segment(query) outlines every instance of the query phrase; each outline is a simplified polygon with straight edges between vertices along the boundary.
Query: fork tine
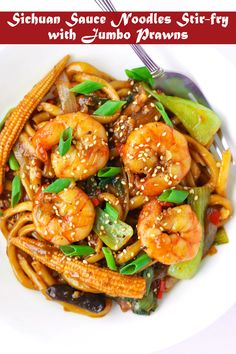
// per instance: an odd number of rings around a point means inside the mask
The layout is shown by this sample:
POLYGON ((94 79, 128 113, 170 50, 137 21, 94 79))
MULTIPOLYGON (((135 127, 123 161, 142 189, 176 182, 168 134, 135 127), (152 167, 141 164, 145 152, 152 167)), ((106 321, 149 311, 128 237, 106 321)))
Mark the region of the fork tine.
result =
MULTIPOLYGON (((223 133, 221 129, 219 132, 215 134, 214 140, 212 145, 217 152, 217 153, 221 160, 222 156, 222 152, 230 148, 229 147, 229 146, 223 133)), ((231 160, 234 166, 235 163, 235 160, 233 155, 231 153, 231 160)))
POLYGON ((210 150, 213 155, 214 156, 216 160, 221 160, 222 158, 222 154, 220 150, 214 143, 214 141, 210 147, 210 150))
POLYGON ((95 0, 95 3, 103 10, 101 11, 105 11, 103 12, 107 11, 107 9, 103 2, 103 0, 95 0))
POLYGON ((114 5, 109 1, 111 0, 95 0, 95 3, 104 11, 112 12, 117 10, 115 8, 114 5))
POLYGON ((108 6, 106 7, 110 9, 110 11, 116 11, 115 7, 114 6, 110 0, 104 0, 104 3, 108 6))

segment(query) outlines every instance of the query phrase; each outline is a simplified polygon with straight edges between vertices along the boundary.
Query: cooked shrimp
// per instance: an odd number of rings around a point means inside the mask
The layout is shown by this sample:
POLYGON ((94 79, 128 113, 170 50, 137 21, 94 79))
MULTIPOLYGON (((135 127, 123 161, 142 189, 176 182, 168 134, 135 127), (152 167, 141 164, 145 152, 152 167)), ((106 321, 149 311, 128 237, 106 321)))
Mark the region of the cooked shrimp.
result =
POLYGON ((52 166, 57 177, 62 178, 75 178, 81 180, 83 180, 97 173, 97 171, 105 166, 109 158, 109 151, 106 132, 103 126, 98 122, 86 114, 79 112, 59 116, 47 123, 41 128, 36 133, 32 138, 32 142, 36 149, 37 157, 45 163, 48 163, 48 155, 47 151, 52 149, 51 158, 52 166), (58 145, 62 132, 70 126, 73 130, 73 143, 67 153, 63 156, 60 155, 58 149, 58 145))
POLYGON ((57 194, 53 193, 45 193, 41 188, 36 195, 33 204, 33 220, 37 231, 40 236, 46 240, 57 245, 64 245, 79 241, 87 237, 92 229, 95 217, 95 212, 94 207, 89 198, 80 188, 72 186, 73 187, 68 188, 57 194))
POLYGON ((197 253, 200 246, 202 235, 202 230, 201 225, 196 216, 189 205, 183 205, 172 208, 169 208, 163 211, 158 201, 156 200, 152 200, 144 206, 139 216, 138 224, 137 228, 139 237, 142 245, 145 249, 146 253, 152 258, 164 264, 173 264, 192 259, 197 253))
POLYGON ((183 179, 190 169, 191 159, 186 138, 180 133, 174 129, 162 123, 157 122, 155 123, 149 123, 138 129, 133 131, 129 136, 125 145, 123 146, 121 154, 126 168, 130 169, 133 173, 146 175, 145 177, 140 179, 141 190, 145 195, 152 196, 161 194, 164 190, 176 185, 183 179))

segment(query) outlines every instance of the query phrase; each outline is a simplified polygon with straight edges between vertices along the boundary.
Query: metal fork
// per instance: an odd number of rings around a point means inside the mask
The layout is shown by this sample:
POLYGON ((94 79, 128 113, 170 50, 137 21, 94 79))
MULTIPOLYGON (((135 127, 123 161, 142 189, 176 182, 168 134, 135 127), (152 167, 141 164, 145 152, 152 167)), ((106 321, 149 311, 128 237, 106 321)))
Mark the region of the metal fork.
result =
MULTIPOLYGON (((149 70, 155 80, 156 88, 160 88, 167 94, 189 99, 193 101, 198 102, 210 108, 211 108, 206 98, 203 93, 197 85, 188 77, 180 73, 167 71, 157 65, 150 57, 146 52, 141 45, 137 44, 132 44, 130 45, 139 58, 143 63, 149 70)), ((221 130, 215 135, 214 140, 210 148, 211 152, 214 154, 217 159, 222 158, 222 152, 228 149, 229 147, 225 138, 221 130)), ((117 12, 114 6, 110 0, 95 0, 96 4, 105 12, 117 12)))

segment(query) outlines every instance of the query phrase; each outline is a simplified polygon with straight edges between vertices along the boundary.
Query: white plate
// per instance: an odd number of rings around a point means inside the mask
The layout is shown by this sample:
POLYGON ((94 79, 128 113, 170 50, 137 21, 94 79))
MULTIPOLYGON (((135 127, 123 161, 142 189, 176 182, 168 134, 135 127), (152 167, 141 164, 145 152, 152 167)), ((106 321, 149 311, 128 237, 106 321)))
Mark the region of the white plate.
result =
MULTIPOLYGON (((5 240, 0 238, 0 281, 1 285, 0 296, 0 323, 1 341, 7 338, 19 338, 23 341, 27 340, 27 348, 32 349, 33 344, 36 351, 47 349, 47 352, 56 348, 60 351, 86 352, 147 353, 165 348, 185 339, 206 327, 226 311, 229 307, 235 303, 236 295, 235 273, 236 265, 236 239, 234 231, 236 226, 234 217, 227 225, 230 243, 220 247, 217 255, 206 259, 203 263, 200 270, 193 280, 180 282, 162 301, 157 311, 149 317, 138 316, 131 313, 122 313, 116 305, 107 317, 100 319, 92 319, 70 313, 63 312, 61 307, 55 303, 47 301, 38 293, 23 288, 16 280, 10 268, 5 252, 5 240)), ((64 54, 69 53, 73 55, 72 59, 87 61, 119 78, 124 77, 124 69, 142 65, 129 46, 108 45, 92 46, 55 46, 5 46, 0 48, 0 106, 2 115, 11 107, 16 105, 19 100, 64 54)), ((213 107, 221 116, 228 140, 233 143, 235 134, 235 90, 234 85, 236 72, 234 67, 217 52, 214 47, 204 46, 146 46, 146 48, 159 63, 166 68, 189 74, 196 80, 206 94, 213 107)), ((232 169, 230 192, 232 199, 236 199, 234 184, 236 173, 232 169)))

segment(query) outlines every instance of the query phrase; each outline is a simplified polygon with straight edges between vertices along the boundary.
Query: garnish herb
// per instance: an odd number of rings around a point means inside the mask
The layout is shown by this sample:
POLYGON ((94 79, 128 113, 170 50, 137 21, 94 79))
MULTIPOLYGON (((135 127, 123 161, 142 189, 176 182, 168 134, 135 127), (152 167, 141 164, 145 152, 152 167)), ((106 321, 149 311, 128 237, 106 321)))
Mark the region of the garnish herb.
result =
POLYGON ((72 138, 72 133, 73 131, 71 127, 68 127, 62 132, 59 143, 59 152, 61 156, 64 156, 69 150, 71 146, 72 138))
POLYGON ((115 176, 121 172, 121 168, 119 167, 106 167, 104 168, 100 170, 99 169, 97 176, 100 178, 114 177, 115 176))
POLYGON ((188 197, 189 193, 190 192, 183 190, 169 189, 165 191, 158 197, 159 202, 160 201, 165 202, 171 202, 176 204, 180 204, 188 197))
POLYGON ((21 181, 19 176, 15 176, 12 182, 12 188, 11 203, 12 207, 16 207, 14 206, 17 205, 21 198, 22 194, 21 185, 21 181))
POLYGON ((115 114, 117 111, 121 109, 124 104, 126 104, 126 101, 121 101, 109 100, 99 107, 93 114, 93 115, 104 116, 109 116, 115 114))
POLYGON ((155 105, 157 109, 160 113, 162 117, 166 124, 173 128, 173 124, 168 115, 167 112, 166 112, 164 107, 161 102, 156 102, 155 105))
POLYGON ((123 274, 128 275, 132 275, 136 273, 142 269, 144 267, 150 263, 151 263, 152 259, 146 254, 143 254, 131 262, 120 268, 120 273, 123 274))
POLYGON ((116 220, 118 219, 118 213, 116 209, 108 202, 106 202, 106 208, 105 206, 104 212, 106 212, 114 222, 116 220))
POLYGON ((117 268, 114 257, 111 250, 110 249, 106 247, 102 247, 102 250, 104 254, 107 264, 108 268, 115 271, 117 270, 117 268))
POLYGON ((91 247, 87 245, 64 245, 59 247, 62 252, 67 256, 71 257, 76 256, 80 257, 81 256, 87 256, 92 254, 95 253, 95 250, 91 247))
POLYGON ((104 87, 104 85, 98 82, 96 82, 91 80, 87 80, 77 85, 70 89, 71 92, 73 92, 87 95, 104 87))
POLYGON ((8 161, 10 169, 14 171, 17 171, 19 168, 20 167, 18 161, 17 161, 13 152, 10 153, 9 161, 8 161))
POLYGON ((138 81, 142 81, 148 83, 149 85, 153 87, 155 82, 150 72, 147 68, 148 67, 137 67, 139 68, 127 69, 125 71, 126 75, 133 80, 138 81))
POLYGON ((47 187, 47 188, 42 191, 45 193, 58 193, 62 191, 66 188, 68 188, 72 180, 69 178, 62 178, 55 180, 53 183, 48 186, 47 187))

